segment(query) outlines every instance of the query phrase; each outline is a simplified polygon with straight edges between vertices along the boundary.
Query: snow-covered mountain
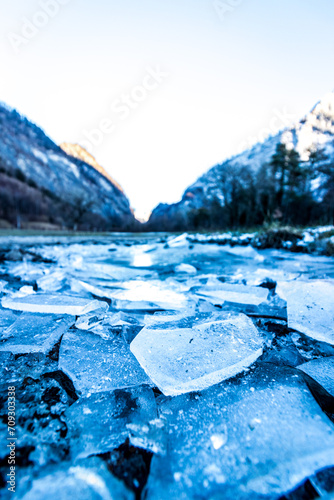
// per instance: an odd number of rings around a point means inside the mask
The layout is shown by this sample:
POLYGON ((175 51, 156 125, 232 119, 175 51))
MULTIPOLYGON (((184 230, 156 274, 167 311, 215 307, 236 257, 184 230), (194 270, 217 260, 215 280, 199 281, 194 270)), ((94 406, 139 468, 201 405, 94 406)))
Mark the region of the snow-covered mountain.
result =
POLYGON ((153 211, 149 223, 155 227, 166 227, 169 221, 178 218, 179 220, 186 219, 189 211, 206 207, 212 199, 218 199, 224 206, 224 198, 221 179, 223 174, 226 170, 244 166, 254 173, 258 172, 263 165, 269 164, 278 144, 282 143, 286 145, 288 149, 295 149, 299 154, 303 162, 307 162, 310 156, 310 149, 321 148, 330 157, 334 158, 334 91, 324 97, 307 115, 294 125, 281 131, 275 135, 239 154, 228 159, 221 164, 215 166, 199 178, 196 182, 186 189, 180 202, 172 205, 160 204, 153 211))
POLYGON ((83 158, 83 153, 69 154, 58 146, 38 127, 14 110, 0 103, 0 219, 11 221, 15 226, 15 217, 23 220, 28 217, 29 221, 52 222, 62 226, 83 225, 100 228, 125 228, 135 221, 127 198, 120 187, 101 167, 97 168, 93 163, 94 158, 90 154, 91 162, 83 158))

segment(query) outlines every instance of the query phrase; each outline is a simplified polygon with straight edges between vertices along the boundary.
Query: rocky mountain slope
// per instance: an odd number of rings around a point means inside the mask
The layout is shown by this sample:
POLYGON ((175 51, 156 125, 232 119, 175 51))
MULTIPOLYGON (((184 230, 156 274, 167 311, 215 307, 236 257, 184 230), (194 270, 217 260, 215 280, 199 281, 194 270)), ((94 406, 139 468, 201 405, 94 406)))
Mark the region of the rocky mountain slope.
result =
POLYGON ((78 144, 73 144, 64 142, 60 144, 60 147, 66 154, 84 162, 92 166, 122 192, 124 193, 122 188, 113 177, 111 177, 108 173, 96 160, 88 151, 78 144))
MULTIPOLYGON (((293 126, 282 131, 238 155, 232 157, 220 164, 215 166, 199 178, 196 182, 186 189, 180 202, 172 205, 160 204, 153 211, 149 223, 150 227, 166 229, 176 223, 183 228, 182 224, 187 225, 189 215, 192 211, 208 207, 213 200, 218 201, 223 207, 226 201, 224 193, 223 180, 225 174, 244 167, 248 169, 250 175, 257 175, 262 166, 269 165, 279 143, 285 144, 288 150, 293 149, 297 151, 304 166, 312 166, 309 161, 311 151, 322 149, 330 159, 334 157, 334 92, 326 95, 306 116, 293 126)), ((316 191, 319 186, 319 179, 312 179, 312 189, 315 196, 322 196, 316 191)))
POLYGON ((135 221, 128 200, 120 187, 97 163, 92 156, 74 146, 59 147, 39 128, 17 112, 0 103, 0 218, 3 224, 22 227, 33 224, 50 224, 62 227, 76 227, 84 229, 128 229, 135 221))

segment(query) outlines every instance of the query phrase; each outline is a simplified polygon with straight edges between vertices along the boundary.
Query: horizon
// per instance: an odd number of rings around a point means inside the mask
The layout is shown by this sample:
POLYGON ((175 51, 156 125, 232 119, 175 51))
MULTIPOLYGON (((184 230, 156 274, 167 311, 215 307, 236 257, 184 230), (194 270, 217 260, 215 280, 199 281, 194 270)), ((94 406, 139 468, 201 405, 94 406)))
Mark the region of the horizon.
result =
POLYGON ((3 19, 1 46, 4 66, 9 70, 0 84, 0 99, 39 126, 57 144, 65 142, 82 144, 124 189, 137 218, 145 220, 158 203, 172 203, 180 200, 185 189, 210 168, 245 149, 285 128, 284 117, 298 121, 326 94, 333 89, 334 70, 329 63, 334 45, 334 35, 330 28, 334 5, 328 0, 316 3, 298 1, 292 6, 285 0, 278 6, 265 4, 264 0, 246 1, 175 2, 166 6, 147 0, 138 5, 132 0, 126 0, 121 6, 114 2, 99 1, 99 10, 86 0, 50 0, 28 1, 19 0, 7 7, 3 19), (54 5, 53 16, 45 14, 45 5, 54 5), (30 33, 30 38, 23 42, 22 35, 30 33))

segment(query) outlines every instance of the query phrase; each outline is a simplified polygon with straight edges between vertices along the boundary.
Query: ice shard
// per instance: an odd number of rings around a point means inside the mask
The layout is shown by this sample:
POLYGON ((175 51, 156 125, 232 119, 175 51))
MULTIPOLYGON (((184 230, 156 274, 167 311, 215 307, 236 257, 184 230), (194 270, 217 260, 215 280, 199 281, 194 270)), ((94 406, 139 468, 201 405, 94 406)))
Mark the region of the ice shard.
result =
POLYGON ((220 305, 226 302, 251 305, 258 305, 266 300, 268 295, 268 290, 260 287, 232 284, 225 284, 221 283, 216 287, 207 286, 199 288, 196 292, 197 295, 204 297, 212 303, 220 305))
POLYGON ((141 385, 141 387, 131 388, 95 394, 79 400, 66 411, 66 418, 68 423, 72 454, 76 458, 84 458, 94 454, 100 454, 108 452, 120 446, 130 435, 127 424, 146 425, 157 417, 156 403, 152 389, 141 385))
POLYGON ((46 353, 51 350, 54 345, 58 342, 61 337, 75 322, 75 318, 70 316, 47 315, 28 313, 22 313, 15 322, 4 331, 0 338, 0 351, 10 352, 14 354, 38 353, 46 353))
POLYGON ((332 356, 312 360, 299 366, 298 365, 298 369, 305 373, 313 379, 327 391, 330 395, 334 397, 334 357, 332 356))
POLYGON ((165 500, 176 498, 182 500, 194 500, 199 498, 251 500, 275 499, 292 490, 317 471, 334 465, 334 426, 318 405, 309 391, 301 375, 293 369, 264 365, 248 373, 199 393, 181 396, 163 401, 159 412, 167 421, 169 430, 168 439, 168 452, 166 456, 153 456, 145 499, 165 500))
POLYGON ((75 499, 86 500, 134 500, 134 494, 127 489, 124 484, 110 473, 101 459, 93 457, 86 460, 78 461, 74 463, 64 463, 60 468, 48 470, 40 477, 34 478, 30 490, 22 496, 22 500, 71 500, 75 499))
POLYGON ((203 315, 203 319, 194 317, 187 320, 151 325, 140 332, 130 345, 131 350, 141 365, 152 380, 165 395, 176 395, 188 392, 202 390, 242 371, 248 367, 261 355, 264 340, 250 319, 242 314, 236 315, 224 313, 217 315, 203 315))
POLYGON ((37 294, 20 297, 13 297, 7 296, 2 299, 2 306, 13 310, 29 312, 52 314, 67 314, 75 316, 83 315, 100 308, 104 305, 107 310, 108 304, 105 302, 83 298, 76 296, 61 294, 49 294, 37 293, 37 294))
POLYGON ((115 309, 128 310, 148 310, 146 311, 163 309, 170 310, 177 310, 187 306, 188 301, 184 294, 177 291, 172 288, 160 283, 154 282, 145 282, 140 280, 126 283, 125 282, 123 290, 116 290, 113 294, 112 305, 115 309))
POLYGON ((62 340, 59 356, 59 368, 71 378, 75 387, 83 396, 98 392, 104 392, 124 388, 138 386, 142 384, 151 384, 150 380, 141 367, 136 359, 130 351, 129 347, 120 336, 116 336, 110 340, 106 340, 90 332, 78 330, 67 331, 62 340))
POLYGON ((0 333, 2 333, 12 324, 18 319, 20 313, 12 311, 13 310, 4 309, 0 308, 0 333))
POLYGON ((296 281, 280 283, 278 287, 277 293, 287 300, 288 316, 288 324, 289 328, 299 331, 314 339, 334 345, 334 332, 333 328, 334 320, 334 280, 312 280, 308 281, 296 281))

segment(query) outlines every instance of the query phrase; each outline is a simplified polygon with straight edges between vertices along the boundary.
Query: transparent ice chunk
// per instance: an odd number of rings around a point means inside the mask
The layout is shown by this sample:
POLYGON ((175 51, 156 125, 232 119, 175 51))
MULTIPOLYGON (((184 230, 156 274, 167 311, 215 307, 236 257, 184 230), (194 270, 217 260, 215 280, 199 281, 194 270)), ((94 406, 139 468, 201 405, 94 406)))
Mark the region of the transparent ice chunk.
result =
POLYGON ((17 320, 20 314, 18 312, 6 309, 2 309, 0 306, 0 334, 4 332, 7 328, 17 320))
POLYGON ((68 422, 72 453, 73 457, 84 458, 94 454, 106 453, 118 447, 127 440, 130 434, 127 424, 144 425, 158 416, 153 392, 149 387, 141 387, 131 388, 96 394, 80 399, 67 410, 65 415, 68 422))
POLYGON ((144 322, 145 326, 151 325, 153 324, 160 323, 173 322, 180 321, 190 316, 196 312, 192 309, 187 309, 183 311, 158 311, 153 314, 149 314, 145 315, 144 322))
POLYGON ((78 329, 91 331, 98 326, 102 325, 106 317, 106 311, 105 306, 101 308, 83 315, 78 318, 75 324, 76 328, 78 329))
POLYGON ((75 499, 86 500, 134 500, 134 494, 128 490, 122 482, 114 477, 108 470, 103 461, 95 457, 84 460, 80 460, 74 463, 63 463, 61 467, 55 468, 42 476, 33 480, 31 489, 22 497, 22 500, 71 500, 75 499))
POLYGON ((296 281, 283 283, 279 283, 277 293, 287 300, 288 316, 288 324, 289 328, 299 331, 312 338, 321 341, 334 345, 334 332, 333 328, 334 320, 334 280, 315 280, 307 282, 296 281))
POLYGON ((273 335, 274 331, 278 332, 282 332, 282 335, 275 336, 273 340, 269 342, 268 347, 261 358, 262 362, 272 363, 279 366, 283 366, 284 365, 292 367, 296 367, 305 361, 304 360, 291 338, 286 334, 287 330, 286 326, 278 323, 274 324, 272 319, 269 325, 269 331, 264 325, 261 327, 266 329, 269 335, 273 335))
POLYGON ((129 439, 132 446, 142 448, 155 454, 165 455, 167 448, 167 438, 166 419, 162 418, 156 418, 143 424, 139 422, 131 423, 127 424, 126 426, 129 432, 129 439))
POLYGON ((14 298, 14 297, 17 298, 24 297, 30 295, 34 295, 35 293, 34 287, 29 285, 25 285, 21 287, 16 291, 11 293, 11 297, 14 298))
POLYGON ((83 396, 98 392, 104 392, 122 388, 133 387, 143 384, 151 384, 151 382, 133 355, 130 351, 129 347, 120 336, 105 340, 92 333, 80 330, 73 330, 66 333, 62 340, 59 356, 59 369, 63 371, 71 378, 77 391, 81 392, 83 396))
POLYGON ((60 294, 49 294, 37 293, 37 294, 21 297, 4 297, 2 300, 2 306, 14 310, 39 313, 60 314, 67 314, 75 316, 79 316, 103 307, 108 308, 108 304, 105 302, 95 300, 91 300, 75 296, 60 294))
POLYGON ((294 369, 263 365, 255 370, 197 394, 184 395, 161 402, 160 415, 166 418, 169 430, 167 456, 153 456, 145 499, 175 499, 186 500, 199 498, 251 500, 275 499, 292 490, 315 472, 334 464, 334 429, 332 423, 322 411, 309 391, 302 377, 294 369))
POLYGON ((81 294, 84 292, 88 293, 100 298, 109 298, 109 299, 113 297, 117 288, 99 286, 80 280, 76 280, 72 279, 71 284, 71 291, 77 293, 81 294))
POLYGON ((154 282, 146 282, 138 280, 124 284, 124 290, 116 290, 113 296, 112 305, 115 309, 132 310, 157 310, 161 309, 174 310, 174 309, 178 310, 187 306, 188 301, 184 294, 174 290, 172 287, 164 286, 160 283, 154 282))
POLYGON ((235 246, 225 245, 221 247, 223 251, 229 254, 235 255, 236 256, 242 258, 252 259, 258 262, 263 262, 266 258, 257 251, 250 245, 244 246, 235 246))
POLYGON ((185 233, 176 237, 172 237, 168 239, 168 246, 172 248, 175 248, 184 246, 189 245, 188 237, 189 237, 188 233, 185 233))
POLYGON ((233 315, 222 313, 219 317, 197 321, 195 317, 187 323, 185 319, 174 326, 170 323, 152 325, 143 329, 132 342, 130 346, 131 350, 148 375, 165 395, 175 395, 193 391, 202 390, 242 371, 252 364, 262 353, 264 340, 250 319, 243 314, 233 315))
POLYGON ((130 315, 122 311, 115 313, 110 313, 106 314, 104 310, 97 311, 85 315, 78 318, 75 325, 77 329, 87 330, 101 336, 103 339, 109 339, 117 335, 121 334, 126 342, 126 343, 130 343, 136 335, 142 328, 144 325, 144 315, 130 315))
POLYGON ((27 313, 22 313, 16 321, 4 331, 0 338, 0 351, 10 352, 14 354, 37 353, 37 352, 46 353, 50 351, 54 345, 58 342, 61 337, 75 322, 75 318, 68 316, 46 315, 27 313))
POLYGON ((144 325, 144 314, 140 312, 138 313, 133 312, 127 313, 121 311, 115 314, 109 314, 106 320, 110 326, 110 332, 115 335, 120 333, 127 344, 130 344, 137 334, 140 332, 144 325))
POLYGON ((312 360, 297 367, 302 371, 308 375, 322 386, 330 395, 334 397, 334 357, 332 356, 312 360))
POLYGON ((52 272, 47 273, 43 276, 38 279, 37 282, 38 289, 47 292, 56 292, 62 289, 66 282, 66 278, 67 278, 66 274, 63 270, 59 269, 52 272))
POLYGON ((155 277, 157 275, 153 270, 133 268, 125 262, 117 266, 112 264, 113 260, 109 256, 106 260, 99 263, 88 261, 90 262, 85 261, 71 273, 74 278, 83 281, 94 279, 93 284, 97 286, 110 285, 114 282, 123 282, 129 280, 138 279, 139 277, 142 279, 155 277))
POLYGON ((120 311, 116 313, 109 313, 107 318, 108 323, 112 326, 144 326, 145 322, 145 313, 128 313, 120 311))
POLYGON ((197 273, 197 269, 193 266, 189 264, 183 263, 176 266, 175 271, 177 273, 182 273, 190 275, 194 275, 197 273))
POLYGON ((266 300, 268 295, 268 290, 263 288, 243 285, 233 285, 220 283, 222 284, 216 287, 205 286, 207 287, 202 287, 196 290, 196 294, 205 298, 215 304, 220 305, 226 302, 231 302, 241 304, 258 305, 266 300))

